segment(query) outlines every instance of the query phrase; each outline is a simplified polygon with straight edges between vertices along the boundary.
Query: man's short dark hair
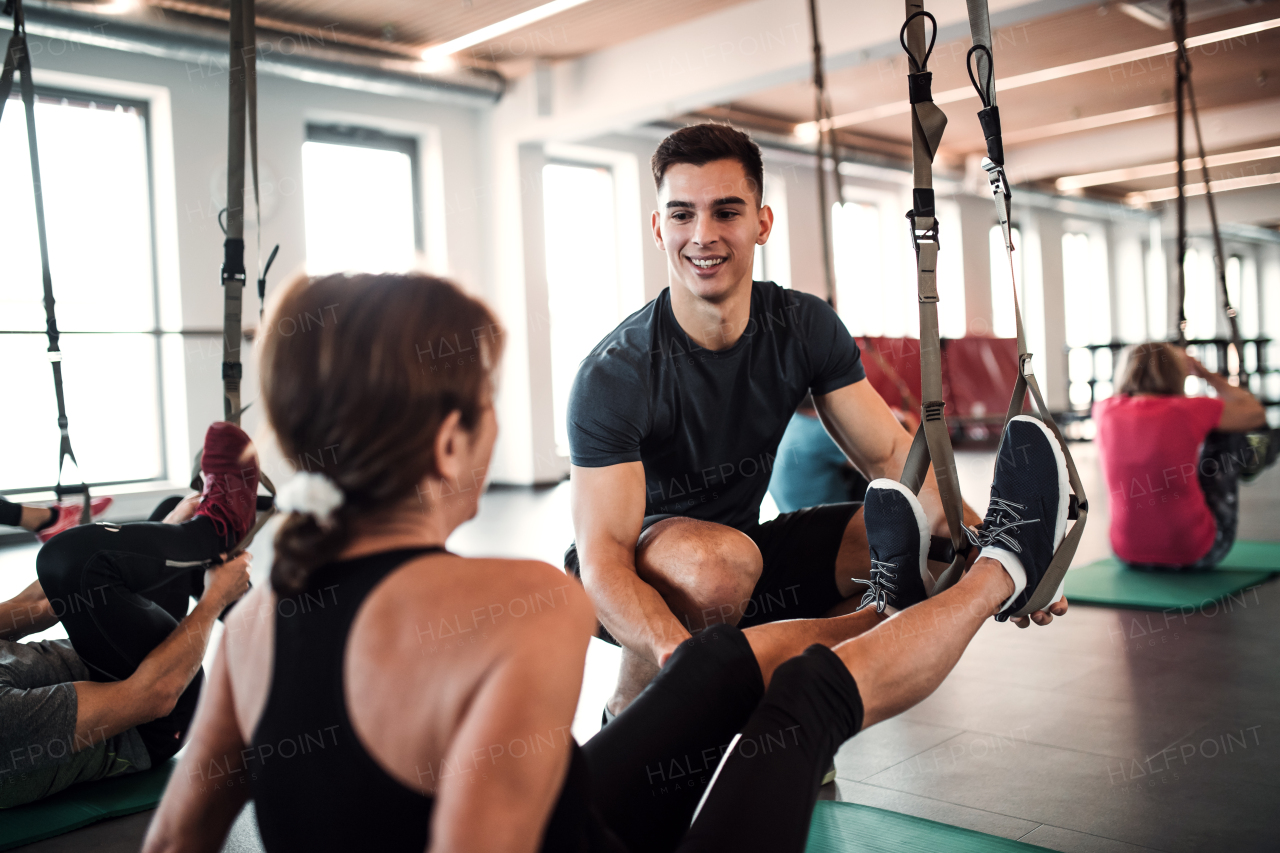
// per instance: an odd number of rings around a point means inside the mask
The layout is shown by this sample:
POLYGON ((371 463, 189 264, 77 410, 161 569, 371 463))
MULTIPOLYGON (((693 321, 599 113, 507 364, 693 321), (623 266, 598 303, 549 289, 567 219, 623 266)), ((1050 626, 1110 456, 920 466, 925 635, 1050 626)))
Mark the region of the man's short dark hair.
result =
POLYGON ((660 189, 667 169, 675 164, 688 164, 700 167, 715 160, 732 159, 740 163, 757 197, 758 205, 763 203, 763 165, 759 146, 745 133, 728 125, 712 123, 704 123, 684 127, 668 135, 660 144, 650 160, 656 187, 660 189))

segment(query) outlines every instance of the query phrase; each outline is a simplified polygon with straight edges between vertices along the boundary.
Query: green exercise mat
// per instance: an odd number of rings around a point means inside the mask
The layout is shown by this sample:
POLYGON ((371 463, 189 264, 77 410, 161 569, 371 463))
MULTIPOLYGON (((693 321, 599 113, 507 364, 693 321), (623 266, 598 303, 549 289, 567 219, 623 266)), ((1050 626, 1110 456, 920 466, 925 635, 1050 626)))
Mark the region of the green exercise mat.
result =
POLYGON ((175 757, 156 769, 73 786, 49 797, 26 805, 0 810, 0 851, 8 850, 66 833, 101 820, 123 816, 155 808, 158 804, 177 759, 175 757))
POLYGON ((1039 851, 1043 853, 1043 848, 1008 839, 921 818, 852 803, 820 801, 815 806, 805 853, 929 853, 986 853, 990 851, 1039 851))
POLYGON ((1157 610, 1194 608, 1213 602, 1262 582, 1280 571, 1280 542, 1239 541, 1219 566, 1210 572, 1161 574, 1135 571, 1125 568, 1114 556, 1072 569, 1066 575, 1065 595, 1070 602, 1108 605, 1157 610))
POLYGON ((1218 570, 1261 570, 1272 574, 1280 572, 1280 542, 1237 541, 1222 563, 1218 566, 1218 570))

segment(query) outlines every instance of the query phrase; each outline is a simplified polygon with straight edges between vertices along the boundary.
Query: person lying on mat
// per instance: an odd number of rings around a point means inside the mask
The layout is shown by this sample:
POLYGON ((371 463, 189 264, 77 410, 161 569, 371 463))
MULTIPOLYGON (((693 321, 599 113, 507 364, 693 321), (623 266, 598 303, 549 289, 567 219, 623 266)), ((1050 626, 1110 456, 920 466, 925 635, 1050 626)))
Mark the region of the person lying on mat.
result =
POLYGON ((149 769, 166 761, 180 748, 193 716, 203 680, 201 665, 214 620, 248 589, 249 554, 214 565, 253 525, 257 470, 247 436, 232 424, 215 424, 207 434, 203 459, 204 493, 182 501, 166 500, 148 522, 76 526, 51 541, 37 553, 37 581, 0 607, 0 808, 35 801, 76 784, 149 769), (61 621, 69 638, 20 643, 20 638, 46 630, 61 621), (189 598, 195 593, 199 600, 188 615, 189 598))
MULTIPOLYGON (((0 525, 20 527, 36 534, 40 541, 45 542, 63 531, 79 524, 82 511, 82 501, 63 501, 47 506, 13 503, 0 496, 0 525)), ((91 517, 96 518, 103 514, 113 503, 113 497, 105 496, 90 499, 91 517)))
POLYGON ((1270 439, 1264 407, 1247 389, 1234 386, 1173 344, 1154 342, 1134 346, 1125 352, 1117 394, 1094 404, 1092 415, 1097 428, 1097 444, 1110 498, 1110 542, 1117 557, 1132 570, 1166 572, 1205 571, 1220 563, 1234 545, 1239 516, 1239 480, 1269 464, 1265 448, 1260 452, 1245 434, 1253 432, 1270 439), (1186 396, 1185 383, 1189 374, 1203 378, 1217 396, 1186 396))
MULTIPOLYGON (((602 626, 601 637, 624 647, 618 687, 605 706, 605 720, 631 702, 681 642, 706 625, 725 622, 743 627, 785 619, 818 617, 848 612, 876 596, 861 504, 850 501, 800 509, 759 524, 759 511, 780 441, 797 406, 810 393, 823 424, 845 456, 869 479, 900 477, 912 441, 863 372, 860 349, 830 305, 814 295, 752 280, 754 249, 769 239, 774 214, 762 201, 763 167, 759 148, 745 133, 725 125, 701 124, 678 129, 661 142, 651 160, 660 209, 651 216, 654 241, 667 257, 669 288, 617 327, 582 361, 570 397, 568 419, 575 542, 565 553, 565 568, 581 578, 602 626)), ((947 534, 946 522, 932 469, 919 494, 932 534, 947 534)), ((966 505, 963 520, 971 526, 981 519, 966 505)))
POLYGON ((276 294, 259 343, 263 406, 284 455, 303 460, 309 447, 339 448, 283 486, 276 500, 287 513, 276 536, 270 586, 256 587, 232 613, 187 745, 148 831, 146 851, 218 851, 241 806, 251 797, 266 851, 482 851, 489 852, 802 851, 821 778, 841 741, 914 705, 938 687, 984 620, 1040 588, 1067 517, 1058 487, 1066 475, 1051 434, 1037 421, 1022 417, 1011 423, 992 490, 994 511, 982 536, 982 556, 954 587, 926 601, 922 582, 929 531, 919 500, 893 480, 872 482, 865 506, 870 554, 885 576, 865 614, 753 626, 713 625, 680 644, 651 686, 618 718, 580 748, 570 735, 595 615, 579 584, 551 565, 531 560, 464 558, 444 550, 451 531, 476 514, 498 429, 492 397, 502 341, 496 320, 484 305, 443 280, 416 274, 335 276, 297 280, 276 294), (272 319, 320 309, 337 312, 336 321, 305 334, 285 335, 272 319))

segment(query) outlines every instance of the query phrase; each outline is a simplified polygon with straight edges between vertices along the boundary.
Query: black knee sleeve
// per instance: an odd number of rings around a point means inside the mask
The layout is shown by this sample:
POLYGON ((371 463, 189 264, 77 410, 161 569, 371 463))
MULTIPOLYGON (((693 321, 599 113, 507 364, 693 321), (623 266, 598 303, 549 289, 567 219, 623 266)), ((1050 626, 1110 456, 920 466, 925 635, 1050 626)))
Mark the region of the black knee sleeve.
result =
POLYGON ((762 704, 776 712, 772 715, 783 719, 793 718, 796 723, 829 737, 831 754, 846 740, 858 733, 862 726, 864 710, 858 686, 842 660, 827 647, 815 644, 809 647, 804 653, 785 662, 775 670, 762 704))
POLYGON ((718 623, 694 635, 678 646, 659 675, 660 680, 665 673, 693 669, 708 672, 713 669, 728 668, 737 676, 734 680, 756 687, 763 693, 763 684, 753 650, 742 631, 736 626, 718 623), (755 679, 750 677, 754 671, 755 679))

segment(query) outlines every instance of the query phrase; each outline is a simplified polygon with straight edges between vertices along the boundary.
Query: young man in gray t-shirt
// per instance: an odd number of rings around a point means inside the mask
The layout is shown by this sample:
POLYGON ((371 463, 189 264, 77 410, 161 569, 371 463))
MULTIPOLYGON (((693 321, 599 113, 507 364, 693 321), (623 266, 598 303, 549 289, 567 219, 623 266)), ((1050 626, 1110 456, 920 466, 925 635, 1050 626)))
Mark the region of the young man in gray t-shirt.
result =
MULTIPOLYGON (((857 345, 831 307, 817 296, 752 280, 753 250, 768 241, 774 214, 762 201, 763 166, 759 148, 744 133, 724 125, 704 124, 678 129, 659 144, 652 163, 659 207, 651 216, 654 242, 667 258, 669 288, 625 321, 584 358, 575 382, 568 411, 575 544, 566 554, 566 568, 581 578, 602 625, 624 648, 619 686, 607 705, 607 715, 619 712, 642 690, 681 642, 713 623, 750 624, 851 612, 874 591, 862 505, 854 502, 804 508, 760 525, 756 522, 778 444, 797 405, 810 392, 826 429, 852 463, 869 478, 899 478, 912 440, 865 377, 857 345)), ((918 495, 933 535, 948 530, 932 472, 918 495)), ((868 630, 884 617, 871 608, 859 615, 868 630)), ((966 507, 965 522, 975 525, 980 518, 966 507)))

